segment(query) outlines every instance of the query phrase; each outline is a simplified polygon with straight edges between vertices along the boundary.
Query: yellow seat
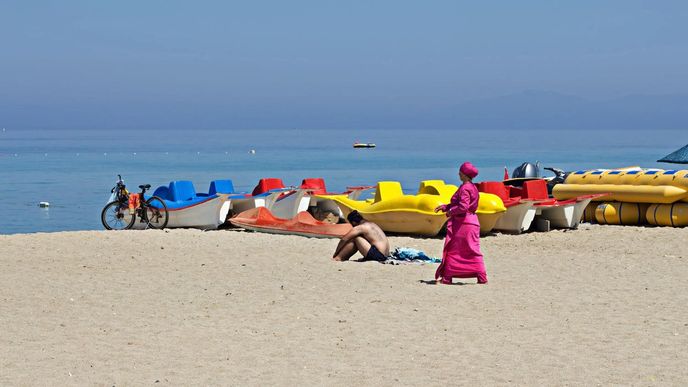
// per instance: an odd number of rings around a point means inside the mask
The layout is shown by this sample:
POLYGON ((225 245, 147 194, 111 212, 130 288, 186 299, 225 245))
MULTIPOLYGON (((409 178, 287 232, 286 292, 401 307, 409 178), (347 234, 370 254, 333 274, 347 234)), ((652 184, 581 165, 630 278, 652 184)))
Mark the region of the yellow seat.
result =
POLYGON ((441 188, 447 184, 442 180, 425 180, 420 183, 418 190, 418 194, 423 194, 440 195, 442 190, 441 188))
POLYGON ((402 188, 400 183, 395 181, 382 181, 378 182, 375 196, 374 203, 381 202, 379 201, 393 199, 404 195, 402 188))
POLYGON ((425 194, 436 195, 440 196, 443 202, 448 203, 453 195, 455 194, 458 189, 457 185, 447 184, 442 180, 425 180, 420 183, 418 191, 418 194, 425 194))

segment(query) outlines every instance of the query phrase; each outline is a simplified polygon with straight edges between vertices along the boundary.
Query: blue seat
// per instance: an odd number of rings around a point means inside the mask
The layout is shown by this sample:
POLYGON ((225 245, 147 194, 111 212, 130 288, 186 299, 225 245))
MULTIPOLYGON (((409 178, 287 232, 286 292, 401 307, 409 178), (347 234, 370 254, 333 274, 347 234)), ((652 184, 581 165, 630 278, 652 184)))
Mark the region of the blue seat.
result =
POLYGON ((208 195, 214 195, 219 193, 226 194, 230 194, 235 193, 233 184, 232 180, 226 179, 228 180, 217 180, 211 181, 209 188, 208 195))
POLYGON ((196 193, 193 183, 190 181, 181 180, 170 182, 168 186, 162 186, 157 188, 153 194, 163 199, 169 210, 174 210, 181 209, 198 204, 217 197, 217 194, 230 194, 230 197, 244 197, 245 194, 234 192, 234 189, 232 180, 215 180, 211 182, 208 193, 196 193))
POLYGON ((192 182, 188 181, 180 180, 182 181, 172 181, 169 186, 170 198, 169 200, 174 201, 188 201, 196 199, 196 192, 192 182))
POLYGON ((168 187, 166 186, 160 186, 154 191, 153 196, 157 196, 163 199, 164 200, 171 200, 170 197, 170 191, 168 187))
POLYGON ((163 199, 169 210, 174 210, 181 209, 201 203, 214 197, 217 195, 197 194, 191 181, 171 181, 168 186, 162 186, 157 188, 153 194, 163 199))

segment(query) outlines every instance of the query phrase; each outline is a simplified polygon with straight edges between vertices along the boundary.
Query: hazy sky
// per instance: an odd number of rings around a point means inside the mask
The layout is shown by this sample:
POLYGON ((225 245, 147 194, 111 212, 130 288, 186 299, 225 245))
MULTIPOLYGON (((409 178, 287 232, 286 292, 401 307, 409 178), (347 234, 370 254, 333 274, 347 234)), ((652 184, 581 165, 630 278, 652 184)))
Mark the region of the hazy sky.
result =
POLYGON ((297 121, 312 112, 339 114, 443 104, 514 93, 529 89, 554 91, 597 100, 633 94, 674 94, 688 91, 688 1, 577 1, 374 1, 167 1, 55 1, 1 0, 0 5, 0 107, 0 127, 3 117, 16 125, 18 119, 41 122, 32 112, 45 110, 46 117, 67 124, 81 116, 87 124, 98 124, 98 117, 126 116, 125 124, 144 119, 148 123, 205 118, 222 112, 238 119, 237 124, 250 125, 252 117, 288 112, 297 121))

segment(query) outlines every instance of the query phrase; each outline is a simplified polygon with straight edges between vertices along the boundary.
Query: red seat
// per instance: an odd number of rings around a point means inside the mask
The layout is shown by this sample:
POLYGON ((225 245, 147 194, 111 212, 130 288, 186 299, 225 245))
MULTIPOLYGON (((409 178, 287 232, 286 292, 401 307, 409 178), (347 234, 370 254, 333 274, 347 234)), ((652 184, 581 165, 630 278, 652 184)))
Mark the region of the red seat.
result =
POLYGON ((252 194, 254 196, 262 194, 271 190, 285 188, 285 187, 281 179, 277 178, 263 178, 265 179, 260 179, 258 185, 253 189, 252 194))
POLYGON ((520 198, 523 196, 523 192, 522 188, 514 186, 507 186, 507 187, 509 191, 509 196, 512 198, 516 198, 516 197, 520 198))
POLYGON ((483 182, 477 183, 477 187, 480 192, 488 193, 496 195, 502 199, 502 201, 509 199, 509 192, 505 185, 501 182, 496 182, 487 181, 483 182))
POLYGON ((522 192, 521 196, 525 199, 549 199, 546 180, 537 179, 539 180, 532 180, 523 182, 522 192))
POLYGON ((311 194, 317 195, 320 194, 325 194, 327 193, 325 184, 324 179, 320 178, 306 178, 302 180, 300 188, 305 189, 309 189, 311 194))
POLYGON ((477 184, 478 191, 485 193, 493 194, 499 197, 507 208, 508 207, 518 204, 520 201, 520 196, 510 197, 511 189, 512 187, 507 186, 500 182, 481 182, 477 184))

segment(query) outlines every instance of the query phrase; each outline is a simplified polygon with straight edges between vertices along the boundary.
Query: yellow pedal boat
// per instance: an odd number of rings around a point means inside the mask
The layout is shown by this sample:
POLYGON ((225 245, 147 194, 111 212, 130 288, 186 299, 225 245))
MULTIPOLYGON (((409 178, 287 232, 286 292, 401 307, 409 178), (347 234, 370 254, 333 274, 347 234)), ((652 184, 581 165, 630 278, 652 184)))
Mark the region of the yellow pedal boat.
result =
MULTIPOLYGON (((439 205, 448 203, 458 187, 454 185, 447 185, 443 180, 428 180, 421 182, 417 195, 404 195, 400 182, 392 181, 382 181, 377 184, 374 199, 362 200, 353 200, 344 195, 320 195, 318 196, 332 200, 339 206, 345 218, 351 211, 356 210, 362 214, 364 218, 377 224, 386 232, 409 234, 427 236, 435 236, 441 231, 447 220, 445 213, 435 213, 434 209, 439 205)), ((479 205, 477 212, 481 227, 481 234, 490 232, 499 218, 503 215, 506 210, 502 201, 498 196, 480 192, 479 205)))

